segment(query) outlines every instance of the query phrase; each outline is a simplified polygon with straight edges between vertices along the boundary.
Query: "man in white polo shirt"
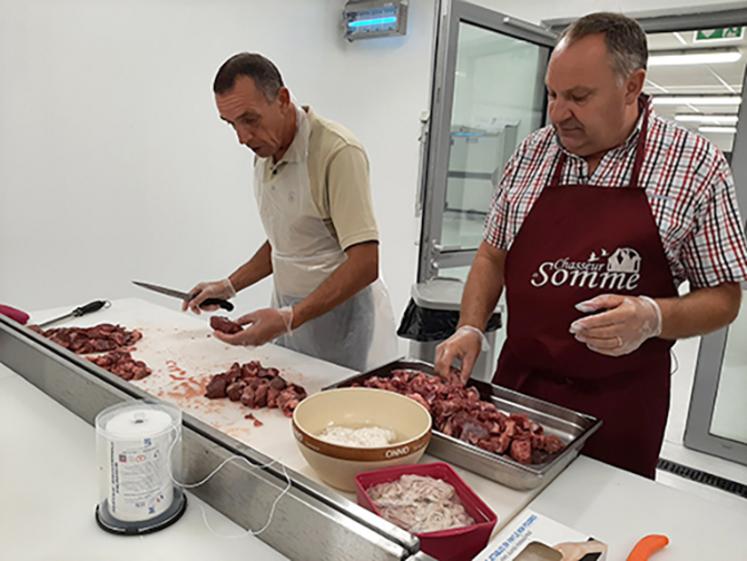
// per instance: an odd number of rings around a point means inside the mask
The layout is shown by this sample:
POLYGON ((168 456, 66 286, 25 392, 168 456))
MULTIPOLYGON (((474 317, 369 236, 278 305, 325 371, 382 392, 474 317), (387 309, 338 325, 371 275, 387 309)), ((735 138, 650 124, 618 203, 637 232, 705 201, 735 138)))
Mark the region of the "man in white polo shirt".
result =
POLYGON ((378 276, 378 231, 372 208, 367 157, 361 144, 347 129, 315 114, 310 108, 295 106, 276 66, 268 59, 256 53, 240 53, 227 60, 219 70, 212 85, 220 117, 234 128, 240 142, 255 153, 254 191, 267 239, 254 256, 225 279, 198 284, 192 291, 193 298, 182 306, 199 314, 201 303, 208 298, 228 298, 272 274, 274 290, 272 306, 244 315, 237 322, 247 327, 232 336, 216 332, 216 336, 230 344, 259 345, 272 341, 302 353, 358 370, 393 357, 396 352, 395 326, 388 296, 378 276))

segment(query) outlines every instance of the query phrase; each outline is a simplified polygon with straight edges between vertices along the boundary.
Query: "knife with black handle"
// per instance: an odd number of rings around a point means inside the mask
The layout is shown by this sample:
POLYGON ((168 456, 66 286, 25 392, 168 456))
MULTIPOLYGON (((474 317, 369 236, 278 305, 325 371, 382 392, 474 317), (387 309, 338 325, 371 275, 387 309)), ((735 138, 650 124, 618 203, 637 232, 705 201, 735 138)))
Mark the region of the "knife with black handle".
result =
POLYGON ((38 327, 43 328, 66 319, 74 317, 80 317, 97 311, 103 308, 107 308, 112 304, 108 301, 104 300, 97 300, 76 308, 71 312, 55 318, 38 324, 38 327))

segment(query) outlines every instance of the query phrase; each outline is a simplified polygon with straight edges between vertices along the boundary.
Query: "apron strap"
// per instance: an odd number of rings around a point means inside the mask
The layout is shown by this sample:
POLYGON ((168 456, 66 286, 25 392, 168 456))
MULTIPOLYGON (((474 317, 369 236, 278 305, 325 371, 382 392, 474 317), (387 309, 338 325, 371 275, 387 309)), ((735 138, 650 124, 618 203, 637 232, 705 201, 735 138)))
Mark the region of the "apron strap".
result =
POLYGON ((563 168, 567 158, 566 153, 561 150, 559 159, 556 164, 550 184, 550 187, 556 187, 560 185, 560 181, 562 174, 563 168))
MULTIPOLYGON (((639 178, 645 155, 645 147, 647 135, 649 115, 648 102, 648 96, 642 95, 639 99, 638 103, 643 116, 643 120, 641 129, 637 142, 636 151, 630 183, 627 187, 635 189, 639 187, 639 178)), ((559 187, 564 165, 567 159, 566 153, 561 148, 559 157, 554 170, 549 187, 559 187)))
POLYGON ((643 114, 643 120, 636 148, 636 153, 629 187, 635 189, 639 187, 639 178, 645 155, 645 148, 647 136, 649 116, 648 101, 648 96, 642 95, 639 99, 639 107, 643 114))

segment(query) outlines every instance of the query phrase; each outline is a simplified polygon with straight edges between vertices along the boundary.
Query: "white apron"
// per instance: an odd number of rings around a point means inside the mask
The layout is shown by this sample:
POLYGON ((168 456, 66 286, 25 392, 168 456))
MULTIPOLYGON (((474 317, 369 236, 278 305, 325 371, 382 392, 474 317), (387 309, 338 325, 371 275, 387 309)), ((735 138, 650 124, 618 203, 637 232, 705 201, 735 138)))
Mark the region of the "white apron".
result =
MULTIPOLYGON (((268 182, 264 181, 265 166, 272 166, 272 158, 258 159, 255 166, 254 191, 263 225, 272 249, 271 255, 274 280, 273 307, 292 306, 310 294, 340 266, 347 258, 336 237, 320 216, 312 200, 307 164, 310 124, 303 109, 297 108, 297 133, 284 158, 286 162, 268 182)), ((337 307, 274 341, 281 346, 362 372, 397 357, 397 349, 394 318, 388 294, 383 282, 379 279, 337 307)))

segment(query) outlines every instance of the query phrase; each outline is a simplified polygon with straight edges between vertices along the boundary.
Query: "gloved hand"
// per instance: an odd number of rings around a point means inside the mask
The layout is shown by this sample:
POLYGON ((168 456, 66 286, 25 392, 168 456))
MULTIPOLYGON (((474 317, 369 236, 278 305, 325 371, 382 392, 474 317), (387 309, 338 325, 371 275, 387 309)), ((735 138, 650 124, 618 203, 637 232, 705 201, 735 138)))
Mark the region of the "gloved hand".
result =
POLYGON ((652 299, 646 296, 635 297, 609 294, 605 294, 577 304, 576 308, 580 311, 586 313, 602 310, 607 310, 592 316, 579 319, 572 323, 569 330, 579 342, 586 344, 590 350, 610 356, 621 356, 632 352, 648 339, 660 335, 662 328, 662 317, 659 305, 652 299))
POLYGON ((209 282, 202 282, 196 285, 189 293, 193 297, 189 300, 184 300, 182 304, 182 311, 186 311, 188 308, 195 313, 199 315, 203 310, 212 311, 219 309, 216 305, 200 307, 201 302, 209 298, 229 299, 236 296, 236 292, 229 278, 227 278, 222 280, 209 282))
POLYGON ((436 354, 435 369, 437 373, 448 381, 453 380, 453 373, 452 364, 455 359, 461 359, 461 373, 459 381, 463 384, 467 382, 480 352, 488 349, 487 339, 482 331, 475 327, 466 325, 461 327, 450 337, 436 347, 436 354))
POLYGON ((271 341, 284 334, 291 333, 293 326, 293 309, 289 307, 279 308, 264 308, 237 318, 236 323, 250 326, 240 331, 231 335, 214 330, 215 338, 232 345, 259 346, 271 341))

